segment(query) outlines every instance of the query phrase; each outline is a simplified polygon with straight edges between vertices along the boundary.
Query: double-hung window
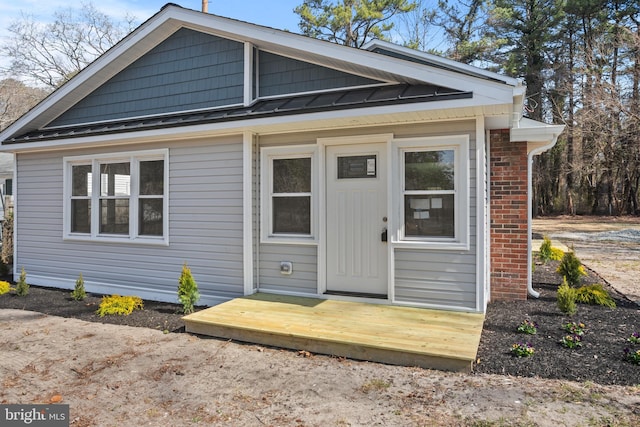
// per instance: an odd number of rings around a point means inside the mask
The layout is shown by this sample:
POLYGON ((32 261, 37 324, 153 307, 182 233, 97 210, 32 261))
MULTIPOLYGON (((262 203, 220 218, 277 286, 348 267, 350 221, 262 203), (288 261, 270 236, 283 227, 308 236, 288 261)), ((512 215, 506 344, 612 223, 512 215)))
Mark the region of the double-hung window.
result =
POLYGON ((304 241, 314 241, 316 232, 314 209, 316 205, 315 176, 315 147, 280 148, 264 148, 262 152, 262 219, 263 239, 273 241, 289 241, 293 240, 304 241))
POLYGON ((166 194, 168 174, 167 172, 168 150, 149 151, 87 157, 70 157, 64 159, 65 169, 65 238, 72 239, 110 241, 123 241, 166 244, 168 240, 168 198, 166 194))
POLYGON ((468 222, 469 211, 468 188, 468 136, 451 137, 398 140, 397 160, 399 165, 399 197, 400 241, 422 244, 449 245, 456 248, 468 245, 468 222))

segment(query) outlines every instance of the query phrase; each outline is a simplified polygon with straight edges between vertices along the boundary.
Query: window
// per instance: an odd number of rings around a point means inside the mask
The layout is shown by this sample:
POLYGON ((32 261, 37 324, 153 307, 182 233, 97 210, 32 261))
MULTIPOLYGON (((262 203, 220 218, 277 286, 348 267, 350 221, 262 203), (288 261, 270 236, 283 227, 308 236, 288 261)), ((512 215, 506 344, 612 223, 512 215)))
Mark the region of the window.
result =
POLYGON ((468 188, 468 136, 398 140, 397 158, 399 165, 399 200, 400 240, 405 242, 432 243, 440 245, 447 244, 461 244, 466 246, 468 239, 468 219, 469 213, 468 188))
POLYGON ((301 149, 288 147, 289 148, 264 148, 262 152, 262 191, 263 197, 262 210, 263 238, 271 241, 296 239, 303 240, 313 240, 315 231, 313 210, 315 205, 314 176, 315 147, 301 149))
POLYGON ((118 154, 113 156, 81 157, 65 158, 65 192, 67 201, 65 205, 65 238, 86 239, 123 241, 124 240, 147 243, 167 243, 167 198, 165 191, 168 173, 166 169, 168 150, 118 154))

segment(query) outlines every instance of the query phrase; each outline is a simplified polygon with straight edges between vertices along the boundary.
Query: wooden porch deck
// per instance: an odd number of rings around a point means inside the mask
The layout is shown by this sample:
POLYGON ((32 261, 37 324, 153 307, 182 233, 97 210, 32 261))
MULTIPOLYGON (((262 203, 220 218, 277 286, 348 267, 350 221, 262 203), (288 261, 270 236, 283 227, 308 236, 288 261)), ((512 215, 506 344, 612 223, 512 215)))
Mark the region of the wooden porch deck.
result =
POLYGON ((286 296, 259 293, 254 295, 236 299, 183 317, 187 332, 260 344, 378 362, 443 370, 470 371, 477 353, 485 315, 474 313, 466 313, 395 306, 286 296))

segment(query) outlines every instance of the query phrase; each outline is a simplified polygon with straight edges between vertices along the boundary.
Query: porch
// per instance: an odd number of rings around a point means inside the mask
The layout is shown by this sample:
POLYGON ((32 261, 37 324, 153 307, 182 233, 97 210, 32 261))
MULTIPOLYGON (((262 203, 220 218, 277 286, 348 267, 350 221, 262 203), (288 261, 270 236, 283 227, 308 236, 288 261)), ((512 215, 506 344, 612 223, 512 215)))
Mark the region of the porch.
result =
POLYGON ((470 372, 477 353, 484 320, 484 314, 458 312, 355 302, 297 297, 259 293, 254 295, 235 299, 184 317, 187 332, 248 342, 370 361, 435 369, 470 372))

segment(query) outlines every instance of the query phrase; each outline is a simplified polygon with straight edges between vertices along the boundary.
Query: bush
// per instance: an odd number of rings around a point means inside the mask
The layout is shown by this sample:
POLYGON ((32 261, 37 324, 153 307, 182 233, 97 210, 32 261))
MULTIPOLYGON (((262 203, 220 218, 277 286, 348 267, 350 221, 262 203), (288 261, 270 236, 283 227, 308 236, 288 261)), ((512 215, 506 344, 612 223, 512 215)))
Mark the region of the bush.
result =
POLYGON ((544 263, 548 262, 551 258, 551 249, 552 251, 551 240, 546 236, 544 236, 543 241, 543 242, 540 247, 539 253, 538 253, 540 260, 544 263))
POLYGON ((571 315, 575 314, 577 312, 576 299, 576 289, 569 286, 565 276, 561 285, 558 289, 557 294, 557 304, 560 310, 564 313, 571 315))
POLYGON ((83 301, 86 297, 86 293, 82 273, 80 273, 78 278, 75 283, 75 287, 73 291, 71 292, 71 296, 74 300, 79 301, 83 301))
POLYGON ((10 283, 6 281, 0 281, 0 295, 2 295, 8 293, 11 289, 10 283))
POLYGON ((199 300, 200 296, 198 291, 197 284, 192 275, 191 271, 188 267, 186 261, 183 266, 181 275, 178 282, 178 296, 183 308, 184 314, 188 314, 193 312, 195 303, 199 300))
POLYGON ((129 315, 136 309, 143 310, 143 302, 141 298, 134 296, 125 296, 113 295, 109 296, 104 296, 96 313, 101 317, 107 315, 129 315))
POLYGON ((21 268, 21 273, 15 289, 18 296, 24 296, 28 295, 29 291, 29 286, 26 281, 26 273, 23 266, 22 270, 21 268))
POLYGON ((586 276, 586 272, 580 261, 572 250, 564 254, 561 261, 557 271, 561 276, 565 278, 570 286, 575 286, 579 285, 581 281, 583 276, 586 276))
POLYGON ((594 305, 599 305, 611 308, 615 308, 617 304, 601 284, 595 284, 591 285, 586 285, 576 289, 576 302, 594 305))

